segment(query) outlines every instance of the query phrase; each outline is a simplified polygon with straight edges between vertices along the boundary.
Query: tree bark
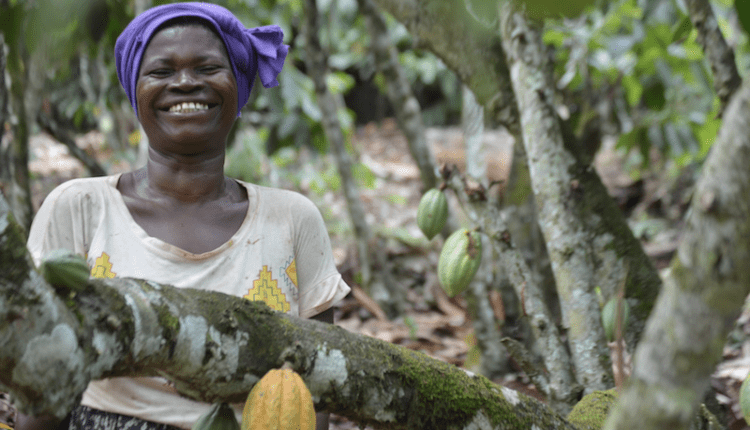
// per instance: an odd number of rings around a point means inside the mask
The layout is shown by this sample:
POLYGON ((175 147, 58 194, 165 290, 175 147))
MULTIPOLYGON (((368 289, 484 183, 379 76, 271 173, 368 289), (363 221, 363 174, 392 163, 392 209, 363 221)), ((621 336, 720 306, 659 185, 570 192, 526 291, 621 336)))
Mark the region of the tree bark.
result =
POLYGON ((458 368, 396 345, 347 332, 341 328, 272 311, 262 303, 213 292, 177 288, 136 279, 98 279, 71 290, 51 288, 34 269, 21 233, 4 199, 0 198, 0 323, 3 328, 0 338, 0 384, 11 392, 23 413, 63 417, 76 403, 90 380, 118 376, 163 376, 173 381, 180 394, 207 402, 243 402, 256 381, 269 370, 289 363, 303 378, 312 393, 317 410, 340 414, 354 421, 381 429, 575 429, 541 402, 458 368))
POLYGON ((601 237, 599 247, 592 243, 598 236, 592 227, 600 223, 599 216, 584 210, 576 200, 582 200, 583 191, 571 171, 576 165, 576 158, 564 148, 559 121, 551 104, 553 84, 548 77, 549 66, 539 30, 512 3, 508 2, 501 7, 500 21, 504 46, 511 72, 511 78, 521 114, 521 123, 524 130, 523 141, 528 155, 534 193, 539 207, 539 218, 547 241, 561 303, 564 326, 568 329, 569 341, 578 381, 589 390, 604 390, 612 386, 611 366, 600 318, 600 312, 595 287, 601 286, 605 295, 612 296, 616 286, 625 275, 623 264, 615 253, 607 250, 611 245, 612 237, 601 237), (610 285, 598 285, 602 278, 601 265, 610 271, 604 275, 611 278, 610 285))
POLYGON ((524 146, 526 150, 540 224, 545 237, 560 298, 564 326, 568 330, 569 342, 576 365, 578 381, 590 390, 611 387, 611 368, 600 319, 600 312, 595 289, 599 288, 606 299, 614 296, 624 281, 626 296, 633 310, 626 337, 631 348, 637 343, 661 283, 657 273, 593 168, 581 162, 577 148, 570 148, 576 141, 571 138, 564 139, 561 123, 552 105, 554 84, 551 80, 551 66, 538 29, 510 2, 505 2, 501 8, 501 35, 520 112, 524 146))
POLYGON ((623 394, 620 404, 607 422, 606 429, 687 429, 689 419, 709 385, 709 379, 721 357, 726 337, 733 325, 750 290, 750 272, 746 267, 750 257, 750 175, 746 172, 750 159, 750 85, 745 82, 727 107, 719 134, 704 165, 702 175, 696 186, 682 239, 653 313, 649 320, 643 339, 636 351, 630 385, 623 394))
POLYGON ((738 71, 733 50, 729 47, 722 34, 715 16, 708 0, 686 0, 691 20, 698 33, 697 40, 701 45, 711 67, 715 91, 721 101, 720 114, 724 111, 731 97, 743 83, 738 71))

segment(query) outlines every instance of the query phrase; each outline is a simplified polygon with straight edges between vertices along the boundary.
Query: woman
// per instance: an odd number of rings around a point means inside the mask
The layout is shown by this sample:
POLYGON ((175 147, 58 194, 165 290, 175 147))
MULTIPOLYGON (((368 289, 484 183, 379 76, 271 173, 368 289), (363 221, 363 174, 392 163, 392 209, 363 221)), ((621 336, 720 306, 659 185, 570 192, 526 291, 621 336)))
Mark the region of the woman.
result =
MULTIPOLYGON (((264 301, 276 310, 333 323, 332 305, 350 291, 333 264, 330 242, 320 213, 307 198, 289 191, 266 188, 230 179, 223 172, 227 136, 242 106, 246 105, 256 72, 265 87, 274 86, 288 49, 282 42, 283 34, 276 25, 247 30, 229 11, 219 6, 201 3, 183 3, 155 7, 134 18, 118 39, 115 50, 118 76, 149 139, 147 167, 132 172, 103 178, 76 179, 62 184, 47 197, 32 225, 28 246, 37 263, 52 249, 66 248, 87 256, 94 277, 139 277, 174 286, 207 289, 264 301)), ((188 428, 211 406, 180 397, 166 380, 159 378, 114 378, 90 383, 78 408, 71 414, 70 429, 102 430, 188 428)), ((327 414, 318 414, 318 428, 327 428, 327 414)), ((17 429, 33 426, 34 421, 21 419, 17 429)))

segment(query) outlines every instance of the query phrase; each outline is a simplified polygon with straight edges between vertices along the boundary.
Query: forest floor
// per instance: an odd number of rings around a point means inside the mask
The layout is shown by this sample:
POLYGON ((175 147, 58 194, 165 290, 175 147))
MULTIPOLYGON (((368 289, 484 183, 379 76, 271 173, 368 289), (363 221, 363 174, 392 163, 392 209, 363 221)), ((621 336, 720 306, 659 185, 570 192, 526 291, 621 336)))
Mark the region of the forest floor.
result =
MULTIPOLYGON (((335 167, 330 157, 317 156, 308 150, 295 151, 294 162, 278 163, 268 157, 261 164, 266 185, 295 189, 311 198, 319 207, 328 225, 337 265, 347 281, 356 290, 336 306, 336 323, 348 330, 423 352, 435 358, 473 370, 480 369, 481 355, 474 343, 472 324, 462 298, 448 299, 437 286, 436 266, 442 240, 438 237, 429 242, 420 232, 416 224, 417 207, 422 193, 419 171, 409 155, 406 142, 393 121, 385 121, 379 125, 371 124, 358 128, 352 138, 352 146, 360 161, 370 171, 361 175, 361 197, 367 211, 366 220, 385 245, 375 252, 385 252, 393 279, 407 293, 403 316, 389 320, 373 300, 357 287, 355 281, 359 266, 345 202, 330 173, 335 167)), ((628 217, 631 227, 658 269, 665 269, 675 251, 680 237, 680 230, 694 182, 699 172, 697 168, 681 168, 655 154, 648 170, 633 169, 638 157, 623 155, 613 147, 615 143, 604 141, 594 163, 605 185, 628 217)), ((747 306, 727 342, 722 362, 712 377, 712 386, 729 430, 750 429, 743 419, 738 403, 739 386, 750 370, 750 313, 747 306)), ((66 153, 67 149, 42 134, 32 138, 30 169, 35 178, 33 191, 36 208, 54 186, 68 179, 86 175, 81 164, 66 153)), ((512 137, 501 131, 487 130, 483 136, 487 165, 487 175, 490 180, 502 180, 507 177, 512 156, 512 137)), ((464 163, 463 137, 459 128, 430 128, 426 136, 439 163, 457 164, 462 170, 464 163)), ((126 170, 131 166, 126 161, 114 162, 110 151, 103 149, 100 136, 93 133, 79 138, 78 144, 98 158, 111 174, 126 170)), ((526 377, 511 361, 511 371, 495 382, 538 396, 526 377)), ((333 414, 331 421, 331 430, 356 429, 358 425, 333 414)), ((452 212, 460 214, 458 206, 452 200, 452 212)))

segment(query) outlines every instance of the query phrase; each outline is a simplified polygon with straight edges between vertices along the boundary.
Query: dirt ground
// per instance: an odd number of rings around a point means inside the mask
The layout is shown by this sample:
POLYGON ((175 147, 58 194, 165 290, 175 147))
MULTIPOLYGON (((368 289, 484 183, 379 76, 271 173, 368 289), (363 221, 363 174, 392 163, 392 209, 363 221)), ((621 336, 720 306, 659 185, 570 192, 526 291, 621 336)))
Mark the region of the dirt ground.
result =
MULTIPOLYGON (((352 139, 361 163, 368 167, 374 178, 369 188, 362 187, 361 197, 367 211, 366 219, 373 229, 386 238, 386 251, 395 279, 407 293, 404 316, 394 320, 386 319, 375 303, 359 289, 336 306, 336 321, 345 329, 423 352, 435 358, 471 369, 478 369, 478 355, 472 339, 473 329, 461 299, 449 300, 437 288, 436 266, 441 240, 426 241, 416 225, 416 210, 422 191, 418 171, 409 154, 405 140, 391 120, 358 128, 352 139)), ((638 161, 615 150, 613 142, 605 141, 594 163, 610 193, 629 217, 631 227, 658 268, 665 268, 678 245, 681 224, 697 172, 693 169, 678 168, 654 156, 652 168, 636 178, 629 166, 638 161)), ((307 195, 319 206, 328 224, 337 265, 349 283, 356 287, 354 278, 358 265, 348 222, 345 202, 337 191, 316 191, 309 178, 296 176, 288 170, 278 172, 270 160, 265 160, 278 185, 294 189, 307 195)), ((750 313, 745 311, 729 337, 724 353, 724 359, 713 375, 712 384, 717 401, 731 430, 750 429, 742 418, 737 399, 740 385, 750 369, 750 313)), ((34 177, 34 202, 37 207, 52 188, 65 180, 86 175, 80 163, 68 155, 66 148, 41 134, 32 139, 30 168, 34 177)), ((489 180, 503 180, 507 175, 511 161, 512 138, 502 131, 488 130, 483 137, 489 180)), ((428 139, 438 162, 456 164, 462 167, 464 162, 463 139, 459 128, 428 129, 428 139)), ((113 173, 130 169, 128 162, 113 162, 110 152, 103 149, 100 136, 94 133, 79 138, 78 144, 92 153, 113 173)), ((496 382, 534 394, 534 389, 519 370, 496 382)), ((333 414, 331 421, 331 430, 357 429, 357 425, 333 414)), ((332 159, 309 156, 316 170, 331 167, 332 159)))

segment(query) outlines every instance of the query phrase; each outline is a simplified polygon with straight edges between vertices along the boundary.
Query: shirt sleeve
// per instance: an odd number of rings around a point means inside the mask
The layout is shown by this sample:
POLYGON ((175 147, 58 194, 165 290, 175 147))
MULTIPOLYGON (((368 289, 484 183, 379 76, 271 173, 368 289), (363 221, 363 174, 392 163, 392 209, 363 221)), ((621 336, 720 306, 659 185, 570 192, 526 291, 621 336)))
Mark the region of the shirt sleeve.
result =
POLYGON ((350 288, 342 278, 335 265, 333 258, 330 240, 322 217, 316 206, 308 199, 302 196, 295 211, 297 215, 295 222, 295 258, 300 289, 299 310, 299 317, 308 318, 326 310, 349 293, 350 288))
POLYGON ((46 198, 33 220, 28 239, 27 246, 37 267, 43 258, 51 251, 58 249, 67 249, 83 256, 87 256, 88 242, 86 215, 92 210, 92 194, 83 189, 73 180, 56 187, 46 198))

